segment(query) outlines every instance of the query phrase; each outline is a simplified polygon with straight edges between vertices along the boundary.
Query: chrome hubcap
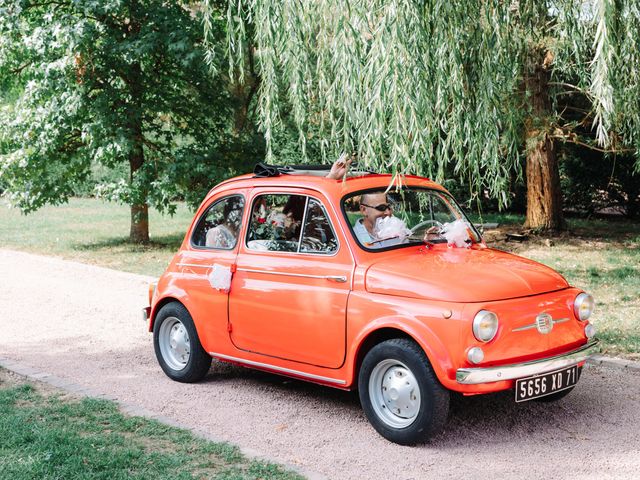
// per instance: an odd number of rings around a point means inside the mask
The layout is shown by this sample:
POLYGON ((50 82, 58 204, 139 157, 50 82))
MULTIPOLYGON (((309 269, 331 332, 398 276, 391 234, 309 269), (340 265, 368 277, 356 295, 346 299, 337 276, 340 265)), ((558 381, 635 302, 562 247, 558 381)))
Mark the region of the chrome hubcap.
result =
POLYGON ((163 359, 173 370, 181 370, 185 368, 190 358, 190 340, 189 335, 183 323, 177 317, 169 317, 163 323, 160 328, 159 335, 159 344, 163 359))
POLYGON ((375 366, 369 380, 369 393, 372 406, 379 418, 388 425, 395 428, 403 428, 412 424, 419 413, 421 402, 419 385, 411 370, 399 360, 388 359, 382 361, 375 366))

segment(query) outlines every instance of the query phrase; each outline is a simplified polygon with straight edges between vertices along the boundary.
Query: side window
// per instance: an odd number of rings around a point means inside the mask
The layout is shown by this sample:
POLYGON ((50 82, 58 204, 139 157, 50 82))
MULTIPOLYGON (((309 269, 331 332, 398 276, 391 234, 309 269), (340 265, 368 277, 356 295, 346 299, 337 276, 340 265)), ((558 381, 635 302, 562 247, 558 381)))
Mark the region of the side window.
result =
POLYGON ((248 232, 247 243, 248 248, 255 250, 297 252, 299 245, 301 226, 307 199, 304 195, 277 194, 271 195, 261 195, 254 200, 251 212, 251 221, 248 232))
POLYGON ((329 254, 335 252, 338 247, 338 243, 327 214, 323 206, 317 200, 310 198, 308 203, 300 249, 300 252, 329 254))
POLYGON ((235 194, 234 196, 226 197, 216 202, 203 214, 196 227, 192 236, 192 242, 193 246, 216 249, 233 249, 236 245, 238 236, 240 229, 244 204, 244 198, 235 194))

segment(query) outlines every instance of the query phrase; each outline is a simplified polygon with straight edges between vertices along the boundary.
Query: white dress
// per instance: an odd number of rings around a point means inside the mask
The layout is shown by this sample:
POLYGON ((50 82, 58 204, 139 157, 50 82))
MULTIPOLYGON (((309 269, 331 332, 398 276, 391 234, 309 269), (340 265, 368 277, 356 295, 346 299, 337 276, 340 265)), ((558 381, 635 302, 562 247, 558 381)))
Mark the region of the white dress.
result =
MULTIPOLYGON (((374 233, 373 235, 369 233, 363 223, 363 219, 358 219, 354 225, 353 230, 359 242, 366 247, 371 248, 381 248, 406 243, 406 233, 404 233, 405 237, 400 235, 385 239, 381 239, 374 233)), ((397 217, 389 217, 393 219, 397 217)), ((401 225, 404 225, 403 221, 401 225)), ((404 230, 406 230, 405 226, 404 230)))
POLYGON ((228 249, 234 247, 236 242, 236 236, 223 224, 219 225, 207 231, 205 244, 207 247, 228 249))

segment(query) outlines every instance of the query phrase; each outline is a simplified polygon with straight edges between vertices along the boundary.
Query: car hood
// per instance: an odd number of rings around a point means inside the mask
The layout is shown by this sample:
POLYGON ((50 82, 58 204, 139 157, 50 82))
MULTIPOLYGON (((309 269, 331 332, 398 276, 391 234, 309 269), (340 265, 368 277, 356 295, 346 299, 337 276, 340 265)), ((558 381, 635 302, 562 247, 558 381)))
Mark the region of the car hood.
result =
POLYGON ((414 251, 408 254, 390 257, 372 264, 366 274, 366 290, 373 293, 454 302, 481 302, 507 299, 534 295, 563 289, 569 286, 562 276, 550 268, 538 263, 509 253, 487 248, 449 248, 438 246, 429 250, 414 251))

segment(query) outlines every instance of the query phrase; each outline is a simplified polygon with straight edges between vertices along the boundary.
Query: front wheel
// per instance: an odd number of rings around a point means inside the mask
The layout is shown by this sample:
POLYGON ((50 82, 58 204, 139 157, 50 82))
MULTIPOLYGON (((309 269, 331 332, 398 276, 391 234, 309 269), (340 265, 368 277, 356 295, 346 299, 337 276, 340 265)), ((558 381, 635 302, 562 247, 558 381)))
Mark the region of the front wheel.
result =
POLYGON ((154 349, 158 361, 165 374, 172 379, 180 382, 189 383, 201 380, 206 374, 210 368, 212 359, 203 348, 200 343, 195 326, 190 314, 184 306, 178 303, 169 303, 161 308, 156 317, 154 325, 154 349))
POLYGON ((413 341, 406 339, 391 339, 378 344, 369 351, 363 360, 358 379, 360 401, 365 414, 372 425, 382 436, 395 443, 409 445, 426 440, 440 432, 446 423, 449 406, 449 393, 439 382, 427 358, 421 348, 413 341))

